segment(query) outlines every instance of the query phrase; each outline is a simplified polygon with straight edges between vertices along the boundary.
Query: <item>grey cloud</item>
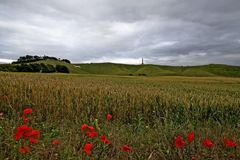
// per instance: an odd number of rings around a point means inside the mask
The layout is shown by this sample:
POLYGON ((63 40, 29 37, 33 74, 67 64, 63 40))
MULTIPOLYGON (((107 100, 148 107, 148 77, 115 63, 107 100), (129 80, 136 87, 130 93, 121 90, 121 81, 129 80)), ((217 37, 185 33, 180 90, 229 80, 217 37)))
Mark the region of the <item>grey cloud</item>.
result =
POLYGON ((212 63, 223 63, 227 64, 240 65, 240 0, 181 0, 120 0, 70 0, 66 1, 62 0, 44 0, 40 1, 34 0, 0 0, 0 59, 17 59, 19 56, 27 54, 45 54, 63 58, 67 58, 74 62, 95 62, 108 61, 125 63, 136 63, 144 57, 147 63, 151 63, 173 65, 192 65, 212 63))

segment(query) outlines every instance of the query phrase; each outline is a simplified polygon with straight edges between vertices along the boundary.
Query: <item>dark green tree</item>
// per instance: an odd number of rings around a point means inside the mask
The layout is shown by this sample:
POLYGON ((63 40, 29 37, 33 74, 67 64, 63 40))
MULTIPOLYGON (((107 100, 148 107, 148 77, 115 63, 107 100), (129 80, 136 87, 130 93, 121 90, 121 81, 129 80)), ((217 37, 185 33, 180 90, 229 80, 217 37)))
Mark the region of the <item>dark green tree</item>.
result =
POLYGON ((61 65, 56 65, 56 71, 58 72, 65 73, 69 73, 69 69, 65 66, 61 65))

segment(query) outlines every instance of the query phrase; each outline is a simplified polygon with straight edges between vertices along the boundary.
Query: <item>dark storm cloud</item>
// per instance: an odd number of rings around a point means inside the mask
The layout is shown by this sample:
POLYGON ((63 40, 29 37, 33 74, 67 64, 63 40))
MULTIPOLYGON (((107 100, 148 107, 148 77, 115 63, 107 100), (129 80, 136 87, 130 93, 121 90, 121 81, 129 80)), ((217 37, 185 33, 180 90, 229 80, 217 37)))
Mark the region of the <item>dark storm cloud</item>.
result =
POLYGON ((192 65, 214 63, 223 63, 227 64, 240 65, 240 0, 234 0, 172 0, 94 0, 90 1, 86 0, 70 0, 66 1, 60 0, 44 0, 40 1, 34 0, 0 0, 0 61, 5 61, 9 59, 17 59, 20 55, 30 54, 47 55, 70 59, 74 62, 100 62, 107 61, 123 63, 140 63, 142 56, 147 63, 175 65, 192 65))

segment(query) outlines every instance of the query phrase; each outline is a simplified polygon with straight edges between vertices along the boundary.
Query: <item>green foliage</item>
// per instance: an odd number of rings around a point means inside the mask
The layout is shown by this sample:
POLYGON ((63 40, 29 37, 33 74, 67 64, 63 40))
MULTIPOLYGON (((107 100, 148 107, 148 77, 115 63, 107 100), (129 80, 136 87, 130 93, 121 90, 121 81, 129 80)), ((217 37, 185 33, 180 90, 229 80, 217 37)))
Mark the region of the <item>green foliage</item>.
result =
POLYGON ((42 64, 44 63, 39 64, 35 63, 37 64, 32 63, 34 64, 25 64, 15 65, 16 69, 16 71, 21 72, 38 72, 47 73, 51 73, 56 71, 54 66, 47 64, 49 65, 42 64))
POLYGON ((15 64, 30 63, 35 62, 43 60, 52 60, 59 61, 63 61, 67 63, 69 63, 71 62, 67 59, 62 59, 62 60, 55 57, 45 56, 46 55, 42 56, 40 56, 34 55, 36 56, 29 55, 25 55, 27 56, 22 56, 18 58, 19 59, 11 64, 15 64))
POLYGON ((62 59, 61 61, 65 62, 70 64, 71 63, 70 60, 66 59, 62 59))
POLYGON ((53 65, 49 64, 39 63, 41 64, 37 63, 21 63, 23 64, 19 64, 11 65, 10 64, 4 65, 0 65, 0 71, 13 72, 34 72, 51 73, 56 72, 56 68, 53 65))
POLYGON ((13 72, 17 71, 14 65, 6 64, 0 64, 0 71, 7 72, 13 72))
POLYGON ((57 70, 54 68, 55 67, 49 64, 45 65, 46 64, 42 63, 40 64, 41 68, 40 72, 45 73, 49 73, 54 72, 57 70))
POLYGON ((15 62, 13 62, 13 64, 26 63, 35 62, 43 59, 43 57, 36 56, 26 55, 27 56, 23 56, 19 57, 17 61, 15 62))
POLYGON ((64 61, 48 60, 41 60, 43 61, 33 62, 36 63, 41 63, 53 65, 55 68, 57 64, 58 65, 65 66, 68 68, 69 72, 69 73, 80 74, 86 74, 88 73, 84 71, 80 68, 72 64, 64 62, 64 61))
POLYGON ((69 71, 67 67, 63 65, 56 65, 56 71, 58 72, 65 73, 69 73, 69 71))
POLYGON ((32 72, 40 72, 41 70, 41 66, 38 64, 29 64, 30 68, 31 68, 32 72))

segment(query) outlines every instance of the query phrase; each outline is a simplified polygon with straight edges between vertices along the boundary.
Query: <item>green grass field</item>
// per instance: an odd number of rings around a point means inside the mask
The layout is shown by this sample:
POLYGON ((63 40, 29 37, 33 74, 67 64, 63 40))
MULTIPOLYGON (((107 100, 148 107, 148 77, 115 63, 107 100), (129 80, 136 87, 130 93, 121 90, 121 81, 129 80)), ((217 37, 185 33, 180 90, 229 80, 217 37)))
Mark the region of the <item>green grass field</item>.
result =
POLYGON ((180 76, 201 77, 217 76, 234 77, 240 77, 240 67, 238 66, 230 66, 226 65, 214 64, 199 66, 183 66, 185 67, 177 66, 170 66, 154 65, 150 64, 142 65, 128 65, 124 64, 104 63, 93 63, 89 64, 77 64, 75 65, 80 66, 80 69, 90 74, 94 74, 115 75, 135 75, 144 74, 147 76, 180 76))
MULTIPOLYGON (((29 73, 0 73, 0 114, 0 159, 70 159, 74 160, 91 159, 142 159, 156 160, 195 159, 200 160, 213 159, 240 159, 240 147, 228 148, 224 146, 224 138, 229 137, 240 145, 240 134, 239 130, 240 120, 240 78, 208 77, 154 76, 153 77, 143 76, 90 75, 84 74, 51 74, 29 73), (32 145, 30 154, 19 154, 18 148, 27 142, 23 139, 18 141, 14 138, 17 127, 23 123, 22 110, 26 108, 33 108, 33 113, 29 116, 30 120, 29 125, 41 131, 38 144, 32 145), (84 123, 94 126, 100 135, 106 135, 113 144, 108 146, 102 144, 99 139, 84 137, 80 128, 84 123), (187 143, 186 147, 179 149, 175 147, 175 137, 181 134, 186 142, 187 134, 192 131, 196 132, 196 137, 193 143, 187 143), (90 143, 94 145, 91 157, 87 156, 83 149, 85 143, 90 143), (209 149, 203 146, 203 141, 208 136, 214 143, 213 148, 209 149), (119 150, 123 145, 130 145, 133 151, 128 153, 119 150), (61 140, 61 145, 55 146, 50 143, 54 139, 61 140), (106 114, 112 114, 114 118, 110 121, 106 120, 106 114)), ((115 68, 110 66, 114 64, 100 64, 109 70, 104 70, 96 64, 90 66, 79 64, 84 72, 91 73, 95 72, 104 74, 117 72, 118 74, 148 72, 154 75, 164 74, 173 75, 179 68, 148 66, 115 65, 115 68)), ((203 72, 197 72, 202 76, 211 69, 211 65, 200 67, 203 72)), ((194 70, 184 68, 182 72, 191 76, 194 70)), ((210 75, 219 73, 215 66, 210 75)))

